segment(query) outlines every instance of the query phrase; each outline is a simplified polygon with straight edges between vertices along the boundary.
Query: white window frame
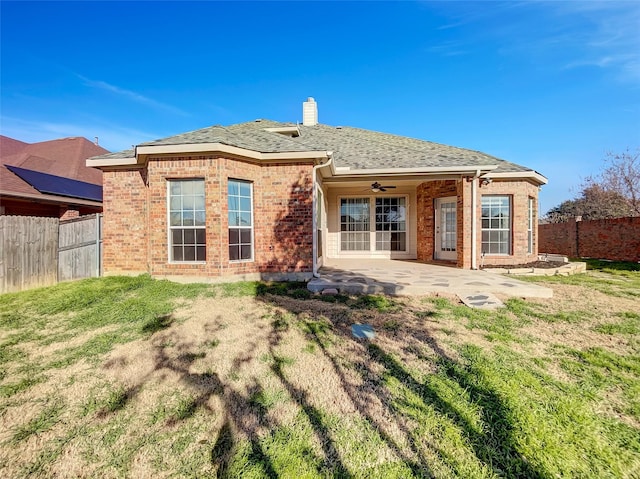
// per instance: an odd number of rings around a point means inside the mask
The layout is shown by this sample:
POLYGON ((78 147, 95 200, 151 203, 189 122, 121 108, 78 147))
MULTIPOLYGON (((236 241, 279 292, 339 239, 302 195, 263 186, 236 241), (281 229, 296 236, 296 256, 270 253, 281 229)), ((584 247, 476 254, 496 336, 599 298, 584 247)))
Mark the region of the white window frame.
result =
MULTIPOLYGON (((338 203, 339 213, 339 228, 340 238, 339 236, 340 251, 343 252, 355 253, 360 252, 367 252, 371 251, 371 222, 372 218, 371 211, 371 199, 367 196, 359 196, 357 197, 348 197, 340 198, 338 203), (366 200, 367 210, 368 215, 367 222, 367 230, 356 229, 343 231, 342 227, 349 224, 358 225, 363 224, 358 222, 351 223, 349 222, 345 223, 342 221, 343 217, 342 213, 343 201, 347 202, 351 201, 355 203, 356 200, 366 200), (369 247, 365 249, 343 249, 343 233, 353 234, 365 238, 366 236, 366 240, 357 241, 354 243, 366 243, 369 247)), ((360 203, 364 205, 364 202, 360 203)))
MULTIPOLYGON (((227 237, 227 251, 229 262, 234 263, 252 262, 255 260, 255 256, 254 207, 254 199, 253 182, 246 180, 235 178, 228 178, 227 185, 227 219, 230 213, 229 204, 229 184, 234 183, 245 184, 249 186, 250 198, 250 225, 232 225, 228 222, 227 227, 228 234, 227 237), (250 230, 250 245, 251 253, 250 258, 231 259, 230 250, 231 246, 230 239, 230 231, 233 229, 239 229, 239 239, 241 237, 241 230, 250 230)), ((238 208, 240 208, 240 199, 247 196, 235 195, 238 199, 238 208)), ((241 246, 248 243, 242 243, 240 239, 237 245, 241 246)), ((243 212, 244 210, 239 209, 234 211, 243 212)))
MULTIPOLYGON (((375 230, 375 245, 373 245, 376 252, 395 252, 406 253, 408 246, 407 215, 407 207, 408 199, 403 195, 399 195, 395 196, 378 196, 374 197, 373 206, 373 227, 375 230), (384 221, 380 224, 395 224, 404 223, 404 229, 400 230, 383 230, 378 230, 378 200, 383 201, 382 207, 389 206, 384 204, 384 200, 402 200, 402 205, 399 204, 395 205, 399 208, 404 208, 403 215, 403 221, 384 221), (379 236, 388 234, 391 237, 393 233, 402 234, 404 235, 403 249, 378 249, 378 244, 382 242, 378 240, 379 236)), ((393 242, 390 238, 389 243, 393 242)), ((388 240, 382 240, 385 242, 388 240)))
MULTIPOLYGON (((167 186, 167 193, 166 197, 167 205, 167 246, 168 262, 176 264, 206 264, 206 251, 207 247, 206 242, 206 192, 204 186, 205 178, 172 178, 166 180, 167 186), (204 210, 199 210, 193 209, 194 213, 194 225, 171 225, 171 213, 179 210, 171 210, 171 201, 172 197, 171 190, 171 185, 176 182, 201 182, 203 186, 203 190, 204 210), (190 260, 174 260, 173 250, 174 246, 173 241, 173 232, 179 230, 183 231, 187 229, 192 230, 200 230, 204 231, 204 243, 198 243, 196 238, 194 241, 195 255, 197 259, 197 250, 199 245, 204 247, 205 256, 203 260, 198 259, 190 260), (201 225, 195 225, 195 211, 200 211, 204 212, 204 223, 201 225)), ((183 213, 184 211, 181 207, 180 211, 183 213)), ((184 222, 184 217, 180 219, 184 222)), ((198 234, 194 232, 194 237, 198 234)), ((180 196, 185 196, 181 194, 180 196)))
POLYGON ((386 254, 399 255, 396 257, 405 257, 411 250, 411 241, 409 219, 410 221, 410 198, 408 194, 399 194, 373 195, 341 195, 337 196, 338 238, 338 254, 349 255, 356 254, 354 255, 363 254, 378 256, 386 254), (405 216, 405 231, 399 231, 405 233, 405 250, 377 250, 377 243, 376 216, 376 198, 404 198, 405 216), (367 199, 369 208, 369 227, 368 232, 369 236, 369 248, 360 250, 351 250, 342 248, 342 211, 342 200, 367 199))
MULTIPOLYGON (((511 195, 483 195, 481 199, 481 239, 482 251, 488 256, 511 256, 513 249, 513 242, 512 238, 513 232, 513 199, 511 195), (492 221, 499 221, 500 217, 491 216, 492 207, 496 205, 485 205, 484 201, 490 199, 508 199, 508 228, 500 227, 492 227, 492 221), (484 245, 491 244, 502 244, 504 241, 484 241, 484 232, 507 232, 506 246, 507 252, 491 252, 484 245), (488 217, 483 213, 488 206, 490 213, 488 217), (488 227, 485 227, 485 221, 488 221, 488 227)), ((498 204, 497 207, 502 208, 498 204)))

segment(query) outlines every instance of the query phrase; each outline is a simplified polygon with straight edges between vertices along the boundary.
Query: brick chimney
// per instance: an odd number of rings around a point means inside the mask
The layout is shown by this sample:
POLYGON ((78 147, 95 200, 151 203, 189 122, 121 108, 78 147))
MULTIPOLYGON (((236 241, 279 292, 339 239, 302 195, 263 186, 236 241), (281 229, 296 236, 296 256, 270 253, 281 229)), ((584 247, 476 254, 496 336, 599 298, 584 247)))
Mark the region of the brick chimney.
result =
POLYGON ((313 97, 308 97, 307 101, 303 102, 303 126, 315 126, 318 122, 318 115, 317 104, 313 97))

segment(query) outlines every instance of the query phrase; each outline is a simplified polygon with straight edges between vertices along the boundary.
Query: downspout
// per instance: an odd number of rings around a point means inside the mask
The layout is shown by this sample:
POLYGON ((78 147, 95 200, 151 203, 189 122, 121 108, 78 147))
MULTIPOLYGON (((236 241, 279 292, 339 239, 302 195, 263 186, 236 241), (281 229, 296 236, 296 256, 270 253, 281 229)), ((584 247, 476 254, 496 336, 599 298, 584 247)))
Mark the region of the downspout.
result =
POLYGON ((317 259, 317 220, 318 222, 317 213, 317 196, 316 187, 317 169, 328 166, 333 162, 333 151, 327 151, 326 153, 328 158, 327 162, 320 164, 314 166, 312 170, 312 271, 313 277, 319 277, 317 259))
POLYGON ((480 175, 480 170, 476 170, 475 174, 472 178, 472 191, 471 200, 472 204, 471 219, 471 269, 476 271, 477 267, 477 189, 478 179, 480 175))

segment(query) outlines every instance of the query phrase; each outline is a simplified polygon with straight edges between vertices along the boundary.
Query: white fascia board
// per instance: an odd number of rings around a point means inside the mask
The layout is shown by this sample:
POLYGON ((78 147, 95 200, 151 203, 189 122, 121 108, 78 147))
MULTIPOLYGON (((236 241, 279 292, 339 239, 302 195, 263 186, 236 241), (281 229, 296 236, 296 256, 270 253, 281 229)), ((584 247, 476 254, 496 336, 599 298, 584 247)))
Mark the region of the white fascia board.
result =
POLYGON ((421 174, 441 174, 445 173, 454 174, 477 174, 485 172, 489 172, 498 168, 498 165, 471 165, 462 167, 458 166, 434 167, 400 168, 368 169, 349 169, 342 167, 332 168, 332 172, 334 176, 401 176, 421 174))
POLYGON ((200 143, 198 144, 158 145, 149 145, 136 147, 136 152, 139 159, 141 155, 176 154, 183 154, 213 152, 225 153, 257 160, 286 160, 326 158, 329 152, 323 151, 280 152, 272 153, 264 153, 248 149, 227 145, 220 143, 200 143))
POLYGON ((497 179, 530 179, 535 181, 540 185, 544 185, 548 183, 548 179, 539 173, 533 170, 521 172, 511 172, 491 173, 483 176, 488 178, 497 179))
POLYGON ((138 164, 136 158, 117 158, 115 159, 111 158, 109 159, 87 159, 85 163, 87 167, 109 167, 130 166, 134 166, 138 164))
POLYGON ((144 145, 136 147, 136 157, 132 158, 100 159, 92 159, 86 160, 86 165, 90 167, 121 167, 142 166, 149 155, 157 155, 207 153, 224 153, 232 155, 260 161, 301 160, 306 160, 327 159, 332 153, 328 151, 309 151, 264 153, 248 149, 217 143, 180 144, 172 145, 144 145))

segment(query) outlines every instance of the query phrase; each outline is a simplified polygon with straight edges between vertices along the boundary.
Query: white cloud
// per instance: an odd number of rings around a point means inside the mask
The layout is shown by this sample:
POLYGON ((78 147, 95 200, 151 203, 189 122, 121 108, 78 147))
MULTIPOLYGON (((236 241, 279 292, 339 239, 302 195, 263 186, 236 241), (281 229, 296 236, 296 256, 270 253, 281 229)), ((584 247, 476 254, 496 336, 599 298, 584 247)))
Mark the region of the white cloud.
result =
POLYGON ((460 42, 451 41, 447 41, 440 44, 431 46, 426 49, 428 52, 436 54, 447 57, 463 55, 467 54, 467 50, 465 46, 460 42))
MULTIPOLYGON (((541 65, 547 65, 552 68, 571 69, 585 67, 596 67, 609 70, 620 80, 637 83, 640 78, 640 2, 600 1, 528 1, 524 2, 478 2, 459 4, 455 3, 437 4, 449 21, 438 28, 442 30, 463 28, 469 31, 475 30, 480 38, 470 39, 466 45, 461 44, 452 52, 473 49, 474 41, 479 44, 487 38, 492 38, 500 42, 499 53, 521 57, 529 57, 541 65)), ((442 45, 442 55, 447 52, 446 45, 442 45)))
POLYGON ((100 80, 93 80, 79 74, 75 75, 82 80, 85 85, 110 92, 141 104, 149 106, 153 108, 184 116, 189 116, 189 114, 178 108, 158 101, 133 91, 127 90, 100 80))
POLYGON ((640 81, 640 4, 636 2, 595 2, 563 2, 551 4, 562 21, 571 22, 580 20, 586 25, 582 37, 576 40, 575 45, 578 58, 567 62, 564 68, 575 68, 585 66, 614 69, 620 73, 620 79, 630 81, 640 81))

